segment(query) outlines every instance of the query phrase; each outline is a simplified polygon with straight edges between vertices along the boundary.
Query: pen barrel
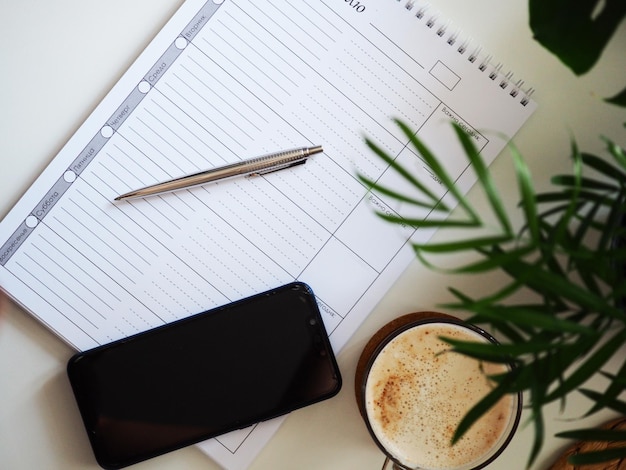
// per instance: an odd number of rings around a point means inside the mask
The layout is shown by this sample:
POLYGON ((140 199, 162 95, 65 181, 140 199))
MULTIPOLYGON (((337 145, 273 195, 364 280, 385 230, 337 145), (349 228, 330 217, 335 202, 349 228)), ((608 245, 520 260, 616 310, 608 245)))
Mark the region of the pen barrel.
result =
POLYGON ((225 169, 229 167, 233 167, 239 170, 238 175, 249 174, 259 174, 269 170, 274 170, 290 166, 294 163, 298 162, 311 155, 311 148, 299 148, 297 149, 287 150, 262 156, 247 160, 241 163, 236 163, 222 168, 225 169))
POLYGON ((227 178, 236 176, 260 174, 270 170, 276 170, 288 167, 314 154, 322 151, 321 145, 316 147, 300 148, 282 151, 234 163, 221 167, 209 170, 193 175, 184 177, 186 185, 190 185, 202 184, 227 178))
POLYGON ((306 158, 312 155, 323 151, 322 146, 315 146, 282 151, 242 161, 163 182, 146 187, 118 197, 117 200, 129 197, 142 197, 191 187, 232 177, 244 175, 257 175, 290 167, 298 163, 303 163, 306 158))

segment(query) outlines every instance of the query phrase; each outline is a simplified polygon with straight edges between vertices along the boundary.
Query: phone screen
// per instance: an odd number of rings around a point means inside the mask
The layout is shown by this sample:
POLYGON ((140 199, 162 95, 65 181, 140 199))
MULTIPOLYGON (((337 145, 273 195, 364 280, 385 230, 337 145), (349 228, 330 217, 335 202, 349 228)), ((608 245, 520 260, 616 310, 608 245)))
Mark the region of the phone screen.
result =
POLYGON ((341 376, 313 293, 305 283, 293 283, 128 338, 75 355, 68 363, 68 375, 97 461, 103 468, 120 468, 190 444, 284 414, 296 409, 335 396, 341 387, 341 376))

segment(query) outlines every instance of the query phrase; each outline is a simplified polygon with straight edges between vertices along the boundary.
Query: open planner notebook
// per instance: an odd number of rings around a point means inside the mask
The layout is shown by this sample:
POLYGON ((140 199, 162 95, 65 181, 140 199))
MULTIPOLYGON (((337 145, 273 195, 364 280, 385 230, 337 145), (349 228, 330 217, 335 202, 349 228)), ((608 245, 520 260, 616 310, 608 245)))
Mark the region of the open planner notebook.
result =
MULTIPOLYGON (((487 62, 443 23, 423 13, 419 2, 392 0, 361 1, 351 0, 187 0, 0 224, 0 285, 11 297, 76 349, 84 350, 296 280, 307 282, 316 294, 334 348, 338 351, 414 257, 409 241, 429 239, 431 232, 389 225, 377 218, 374 210, 396 212, 394 205, 369 193, 356 177, 357 172, 393 186, 387 166, 364 145, 366 135, 403 162, 413 162, 416 173, 442 194, 442 190, 392 120, 397 117, 408 123, 437 155, 444 156, 461 189, 467 192, 475 180, 449 122, 453 121, 469 131, 488 162, 497 155, 537 106, 520 86, 487 62), (325 153, 312 156, 306 164, 262 177, 235 179, 144 199, 112 202, 118 194, 167 179, 284 149, 322 144, 325 153)), ((282 421, 278 418, 198 445, 225 468, 246 468, 282 421)))

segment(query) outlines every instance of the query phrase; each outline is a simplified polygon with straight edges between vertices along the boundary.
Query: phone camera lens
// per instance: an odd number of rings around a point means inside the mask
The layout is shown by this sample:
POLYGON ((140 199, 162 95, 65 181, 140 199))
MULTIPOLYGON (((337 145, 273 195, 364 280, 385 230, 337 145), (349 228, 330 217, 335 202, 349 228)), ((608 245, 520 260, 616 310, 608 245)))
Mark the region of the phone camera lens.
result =
POLYGON ((310 318, 309 320, 309 324, 310 326, 314 326, 317 325, 317 322, 315 318, 310 318))

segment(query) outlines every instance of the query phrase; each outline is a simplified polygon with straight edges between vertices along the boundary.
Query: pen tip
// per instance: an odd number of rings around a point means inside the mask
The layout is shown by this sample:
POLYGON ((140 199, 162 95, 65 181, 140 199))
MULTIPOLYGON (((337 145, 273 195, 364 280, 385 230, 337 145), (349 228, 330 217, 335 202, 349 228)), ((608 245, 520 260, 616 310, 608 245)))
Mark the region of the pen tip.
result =
POLYGON ((323 149, 321 145, 315 145, 317 146, 310 147, 309 150, 309 154, 314 154, 323 152, 323 149))

